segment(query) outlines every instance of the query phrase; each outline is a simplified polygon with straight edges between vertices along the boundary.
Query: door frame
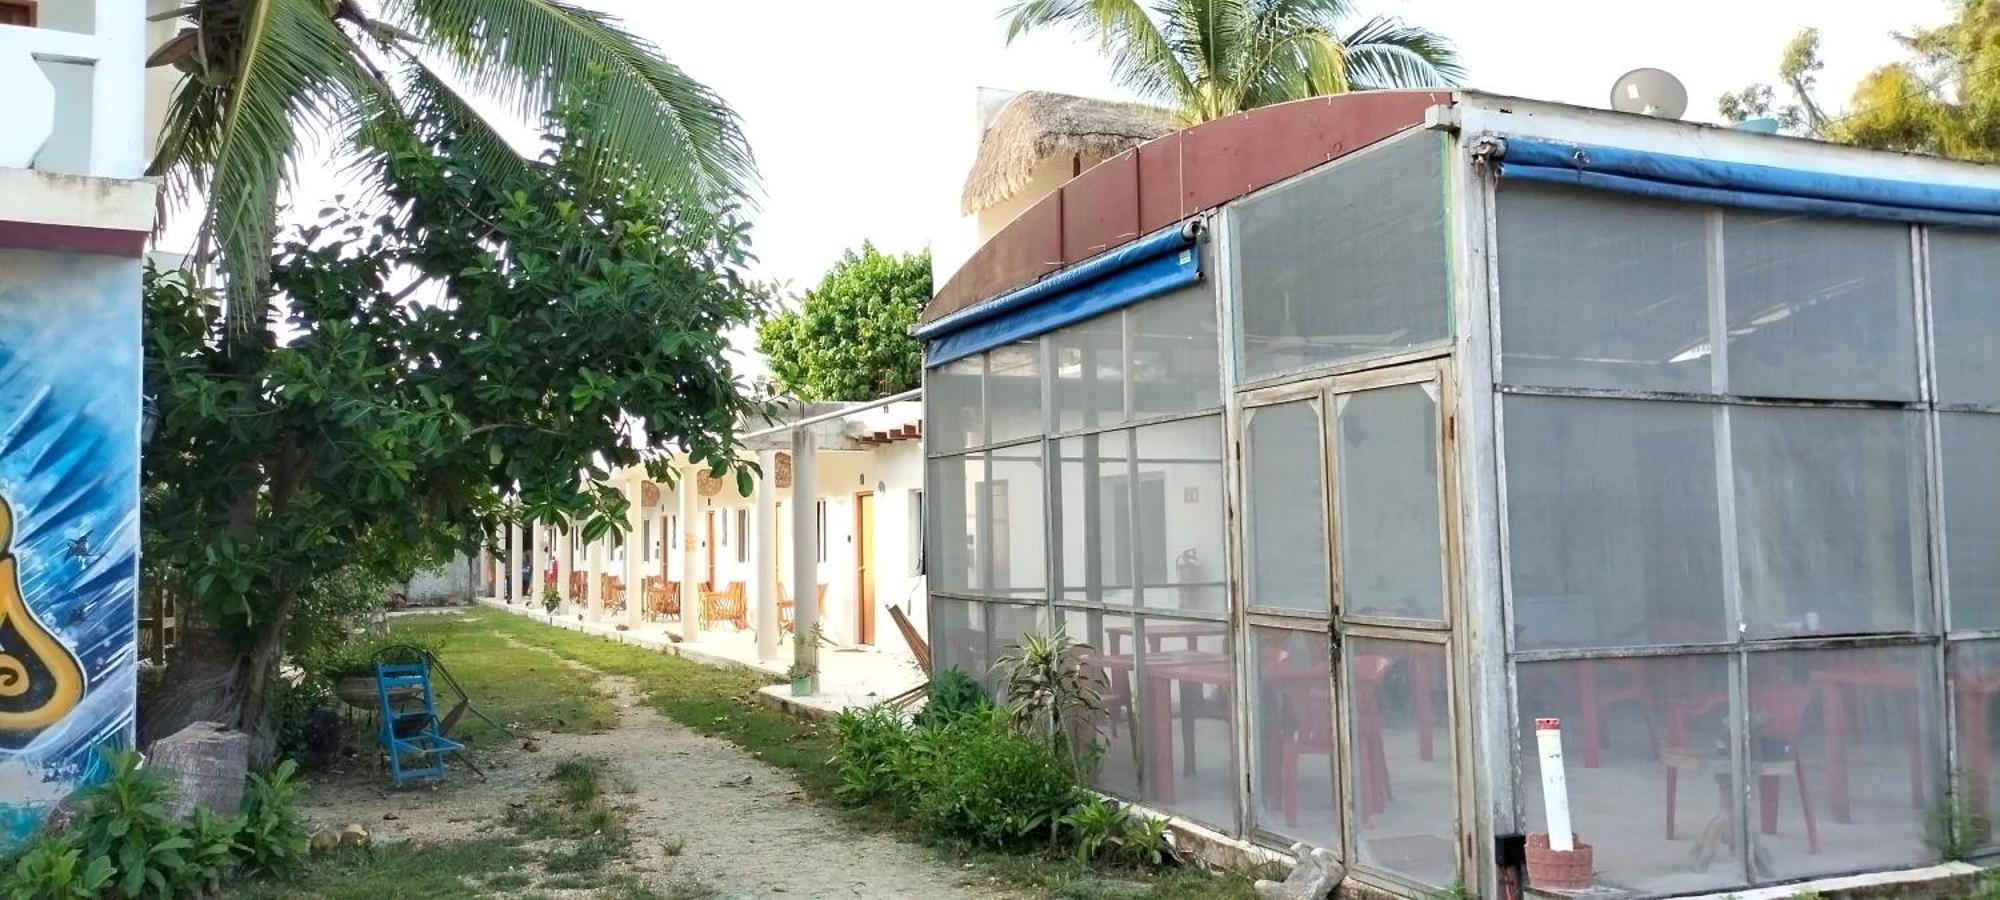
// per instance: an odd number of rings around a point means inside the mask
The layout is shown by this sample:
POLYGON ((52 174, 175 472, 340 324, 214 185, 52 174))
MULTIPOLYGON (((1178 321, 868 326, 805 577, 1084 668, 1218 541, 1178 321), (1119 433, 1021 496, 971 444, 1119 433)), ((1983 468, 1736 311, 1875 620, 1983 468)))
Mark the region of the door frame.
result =
POLYGON ((705 564, 704 574, 705 590, 712 592, 720 590, 720 584, 717 578, 717 510, 711 507, 705 510, 705 536, 703 546, 703 553, 705 564))
POLYGON ((854 515, 855 577, 854 592, 856 612, 855 635, 857 645, 875 646, 875 577, 877 573, 873 558, 876 549, 874 524, 879 514, 875 491, 859 491, 854 494, 854 515), (864 579, 869 589, 863 590, 864 579))
POLYGON ((1359 860, 1360 822, 1357 812, 1350 713, 1353 708, 1345 645, 1350 637, 1442 645, 1446 667, 1442 680, 1448 733, 1440 736, 1450 753, 1455 790, 1451 833, 1460 880, 1473 873, 1477 857, 1470 839, 1473 807, 1471 731, 1467 692, 1457 460, 1456 396, 1450 357, 1440 356, 1241 391, 1231 397, 1232 484, 1237 498, 1231 533, 1236 601, 1232 606, 1238 634, 1239 676, 1246 688, 1239 692, 1239 714, 1246 723, 1240 757, 1247 761, 1242 811, 1247 833, 1265 841, 1288 842, 1293 839, 1261 827, 1270 818, 1260 797, 1256 731, 1253 627, 1320 632, 1330 641, 1335 759, 1333 763, 1340 838, 1334 850, 1360 882, 1422 896, 1446 885, 1424 885, 1404 874, 1368 865, 1359 860), (1429 384, 1436 407, 1436 464, 1443 620, 1347 614, 1343 598, 1339 492, 1339 397, 1412 384, 1429 384), (1299 401, 1310 402, 1319 419, 1320 500, 1326 539, 1327 607, 1324 613, 1251 606, 1248 590, 1248 430, 1256 410, 1299 401))

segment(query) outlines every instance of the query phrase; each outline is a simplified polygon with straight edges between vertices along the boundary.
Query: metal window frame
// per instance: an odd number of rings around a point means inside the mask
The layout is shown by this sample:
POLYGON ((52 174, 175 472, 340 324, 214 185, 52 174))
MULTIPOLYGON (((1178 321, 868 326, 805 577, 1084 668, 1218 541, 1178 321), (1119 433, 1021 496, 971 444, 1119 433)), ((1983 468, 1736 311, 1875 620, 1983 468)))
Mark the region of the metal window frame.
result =
MULTIPOLYGON (((1501 617, 1510 624, 1515 616, 1507 516, 1504 405, 1507 396, 1542 396, 1703 403, 1715 409, 1716 467, 1726 617, 1739 627, 1727 642, 1521 651, 1510 626, 1504 632, 1507 708, 1518 712, 1517 666, 1557 660, 1721 656, 1728 660, 1732 770, 1738 787, 1734 841, 1738 880, 1717 890, 1768 885, 1789 879, 1758 878, 1750 858, 1748 813, 1754 798, 1746 774, 1752 731, 1743 727, 1749 703, 1748 665, 1756 653, 1903 647, 1928 648, 1928 676, 1943 709, 1919 711, 1944 725, 1938 745, 1924 749, 1944 765, 1935 787, 1952 803, 1964 789, 1958 756, 1959 732, 1951 669, 1951 646, 1960 643, 2000 638, 2000 629, 1960 632, 1951 629, 1948 572, 1949 535, 1944 528, 1941 415, 1955 412, 2000 413, 2000 404, 1936 402, 1935 317, 1931 294, 1930 226, 1906 225, 1910 243, 1917 395, 1912 401, 1894 401, 1747 396, 1725 393, 1727 304, 1721 208, 1709 208, 1710 234, 1708 250, 1712 391, 1708 393, 1552 387, 1506 383, 1501 371, 1504 339, 1500 332, 1499 256, 1495 226, 1499 192, 1490 173, 1480 172, 1486 213, 1487 293, 1482 321, 1490 336, 1483 359, 1492 375, 1490 387, 1491 428, 1481 428, 1471 440, 1492 449, 1499 575, 1496 587, 1501 617), (1911 463, 1912 584, 1910 588, 1914 626, 1912 631, 1794 638, 1751 638, 1746 636, 1741 562, 1738 558, 1731 409, 1763 406, 1829 409, 1893 410, 1917 414, 1904 435, 1911 463)), ((1520 757, 1519 715, 1509 714, 1507 755, 1515 757, 1513 826, 1524 831, 1528 811, 1519 807, 1520 783, 1529 761, 1520 757)), ((1813 877, 1830 877, 1876 871, 1879 867, 1830 870, 1813 877)))

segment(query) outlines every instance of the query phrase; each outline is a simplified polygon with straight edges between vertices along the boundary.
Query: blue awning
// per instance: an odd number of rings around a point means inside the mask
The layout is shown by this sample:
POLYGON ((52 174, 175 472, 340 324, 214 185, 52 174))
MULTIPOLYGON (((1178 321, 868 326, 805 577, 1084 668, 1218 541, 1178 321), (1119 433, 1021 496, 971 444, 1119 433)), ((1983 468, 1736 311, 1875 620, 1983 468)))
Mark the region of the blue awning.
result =
POLYGON ((966 308, 919 327, 914 335, 926 344, 926 367, 934 368, 984 351, 1043 334, 1197 282, 1202 276, 1197 229, 1177 225, 1054 274, 1038 282, 966 308))
POLYGON ((1506 136, 1498 170, 1502 178, 1607 190, 1669 200, 1803 214, 2000 229, 2000 190, 1864 177, 1704 159, 1633 150, 1506 136))

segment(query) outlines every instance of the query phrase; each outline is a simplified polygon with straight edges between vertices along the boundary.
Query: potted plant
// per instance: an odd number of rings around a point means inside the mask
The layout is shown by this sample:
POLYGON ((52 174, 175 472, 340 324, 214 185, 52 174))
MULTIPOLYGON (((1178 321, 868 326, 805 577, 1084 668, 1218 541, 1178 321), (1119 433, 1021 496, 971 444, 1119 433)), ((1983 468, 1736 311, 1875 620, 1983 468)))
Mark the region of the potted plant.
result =
POLYGON ((812 679, 817 673, 817 667, 805 663, 795 662, 787 669, 786 676, 791 686, 791 695, 799 697, 811 695, 812 691, 812 679))
POLYGON ((546 613, 553 615, 561 604, 561 596, 554 587, 545 587, 542 597, 542 604, 546 613))

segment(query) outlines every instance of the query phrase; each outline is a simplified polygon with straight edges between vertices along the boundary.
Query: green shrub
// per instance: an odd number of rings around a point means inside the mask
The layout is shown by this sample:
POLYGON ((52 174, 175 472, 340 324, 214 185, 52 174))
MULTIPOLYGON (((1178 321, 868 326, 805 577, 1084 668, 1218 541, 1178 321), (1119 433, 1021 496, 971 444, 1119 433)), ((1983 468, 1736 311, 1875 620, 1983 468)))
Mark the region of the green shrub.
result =
POLYGON ((76 834, 49 831, 34 838, 10 861, 4 876, 0 876, 0 895, 10 900, 94 900, 105 893, 114 874, 110 858, 105 856, 87 856, 76 834))
POLYGON ((297 764, 285 759, 269 775, 251 774, 247 785, 242 828, 236 839, 240 847, 239 863, 251 873, 282 873, 295 867, 305 858, 309 845, 309 838, 296 806, 300 785, 295 779, 297 764))
POLYGON ((1011 729, 1006 713, 995 709, 984 714, 968 715, 949 728, 934 765, 922 774, 915 803, 918 814, 939 828, 963 834, 985 844, 997 846, 1017 845, 1041 834, 1054 844, 1063 817, 1082 795, 1076 770, 1069 757, 1050 741, 1024 736, 1011 729))
POLYGON ((212 887, 236 870, 244 847, 239 841, 246 821, 242 816, 222 816, 206 808, 197 807, 184 826, 184 832, 191 845, 185 853, 189 880, 205 887, 212 887))
POLYGON ((1096 723, 1102 713, 1104 684, 1096 670, 1083 664, 1089 646, 1071 640, 1064 626, 1058 625, 1048 633, 1025 633, 993 666, 1004 674, 1004 693, 1008 715, 1017 730, 1053 742, 1066 753, 1078 770, 1087 770, 1094 759, 1093 748, 1100 747, 1096 723))
POLYGON ((1063 817, 1062 824, 1067 830, 1079 860, 1089 861, 1119 853, 1123 848, 1130 817, 1126 810, 1117 803, 1093 796, 1085 798, 1063 817))
POLYGON ((896 763, 905 756, 913 731, 902 719, 899 713, 885 705, 878 704, 870 707, 843 710, 834 723, 835 756, 832 762, 840 780, 835 793, 849 802, 859 803, 898 797, 906 791, 908 784, 896 763))
POLYGON ((1170 825, 1167 820, 1134 816, 1127 821, 1122 841, 1124 856, 1136 865, 1155 867, 1179 861, 1175 849, 1170 839, 1170 825))
POLYGON ((175 789, 163 776, 139 768, 139 755, 133 751, 106 752, 111 775, 105 780, 76 792, 73 825, 91 867, 102 857, 117 872, 111 887, 121 897, 174 896, 200 886, 200 873, 189 863, 188 852, 194 844, 170 815, 167 808, 175 789))
POLYGON ((935 673, 928 687, 925 706, 913 717, 913 722, 920 726, 932 724, 950 725, 968 713, 984 711, 993 705, 984 687, 977 680, 956 667, 951 667, 935 673))
POLYGON ((350 677, 374 677, 376 662, 411 663, 423 661, 436 654, 438 648, 432 644, 403 637, 397 638, 383 636, 351 641, 324 651, 308 660, 304 666, 310 679, 319 679, 328 684, 350 677))

